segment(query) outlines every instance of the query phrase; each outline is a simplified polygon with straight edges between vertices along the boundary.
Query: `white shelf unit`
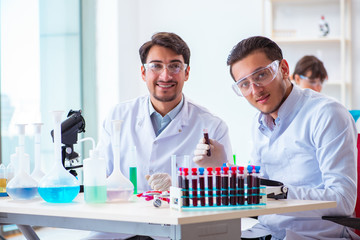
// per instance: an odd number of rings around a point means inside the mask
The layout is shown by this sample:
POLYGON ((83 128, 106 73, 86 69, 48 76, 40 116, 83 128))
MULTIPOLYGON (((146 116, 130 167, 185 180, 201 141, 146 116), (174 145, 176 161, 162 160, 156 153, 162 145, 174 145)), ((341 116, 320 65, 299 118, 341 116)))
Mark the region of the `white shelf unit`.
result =
POLYGON ((352 106, 351 101, 352 84, 351 69, 352 65, 351 54, 351 0, 262 0, 263 22, 263 35, 269 37, 277 43, 283 49, 284 58, 288 60, 291 72, 292 72, 297 61, 304 55, 314 55, 323 61, 328 73, 328 81, 326 81, 322 92, 339 100, 345 106, 350 110, 352 106), (330 31, 328 35, 324 37, 320 37, 319 22, 321 16, 325 16, 325 20, 329 23, 330 31))

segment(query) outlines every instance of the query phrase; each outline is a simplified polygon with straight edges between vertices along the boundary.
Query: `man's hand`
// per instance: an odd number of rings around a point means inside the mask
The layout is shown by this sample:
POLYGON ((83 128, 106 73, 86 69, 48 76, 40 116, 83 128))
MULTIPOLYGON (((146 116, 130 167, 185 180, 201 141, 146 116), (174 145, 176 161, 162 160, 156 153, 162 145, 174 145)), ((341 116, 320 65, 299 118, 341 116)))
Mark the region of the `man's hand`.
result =
POLYGON ((202 138, 196 148, 194 152, 194 156, 193 161, 198 165, 201 167, 220 167, 223 163, 227 162, 225 150, 223 145, 217 142, 216 140, 210 139, 210 145, 206 144, 204 138, 202 138), (207 156, 207 150, 210 149, 211 151, 211 156, 207 156))
POLYGON ((151 175, 146 175, 145 177, 152 189, 158 191, 167 191, 170 189, 171 183, 171 178, 169 174, 165 173, 157 173, 150 176, 151 175))

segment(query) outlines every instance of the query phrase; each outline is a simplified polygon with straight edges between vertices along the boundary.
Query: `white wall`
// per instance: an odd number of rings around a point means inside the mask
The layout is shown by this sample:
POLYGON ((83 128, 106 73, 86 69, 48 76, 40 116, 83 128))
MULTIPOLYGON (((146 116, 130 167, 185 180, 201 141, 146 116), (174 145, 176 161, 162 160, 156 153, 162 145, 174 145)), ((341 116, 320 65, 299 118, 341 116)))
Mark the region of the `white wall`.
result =
MULTIPOLYGON (((118 76, 102 78, 102 71, 98 72, 99 80, 99 111, 105 114, 114 103, 114 98, 117 93, 117 101, 123 101, 147 93, 145 86, 141 79, 140 72, 140 62, 138 50, 142 43, 149 40, 154 32, 165 31, 174 32, 182 37, 188 44, 191 50, 190 68, 191 68, 189 81, 185 84, 184 93, 190 98, 209 109, 226 121, 229 127, 233 150, 243 165, 249 160, 250 142, 250 128, 252 121, 252 116, 257 112, 245 100, 235 95, 230 86, 232 82, 226 62, 227 56, 234 45, 242 39, 255 35, 262 35, 262 26, 261 1, 233 0, 220 1, 210 0, 185 0, 181 1, 165 0, 133 0, 113 1, 99 1, 98 4, 112 5, 119 12, 118 23, 108 22, 107 27, 118 34, 118 45, 113 48, 119 52, 118 56, 111 56, 102 61, 108 68, 117 70, 118 76), (109 94, 113 97, 109 100, 105 100, 109 94), (116 86, 105 88, 104 84, 108 86, 116 86), (113 63, 111 58, 116 59, 113 63)), ((353 0, 353 44, 360 41, 359 31, 355 33, 355 29, 359 24, 359 17, 354 14, 360 12, 360 2, 353 0)), ((354 77, 354 97, 353 104, 354 108, 360 108, 360 97, 355 96, 360 84, 354 77)), ((358 76, 360 64, 360 58, 354 54, 353 61, 353 77, 358 76)), ((359 53, 360 44, 354 45, 353 50, 359 53)), ((108 36, 101 36, 102 40, 108 36)), ((99 47, 103 43, 99 42, 99 47)))

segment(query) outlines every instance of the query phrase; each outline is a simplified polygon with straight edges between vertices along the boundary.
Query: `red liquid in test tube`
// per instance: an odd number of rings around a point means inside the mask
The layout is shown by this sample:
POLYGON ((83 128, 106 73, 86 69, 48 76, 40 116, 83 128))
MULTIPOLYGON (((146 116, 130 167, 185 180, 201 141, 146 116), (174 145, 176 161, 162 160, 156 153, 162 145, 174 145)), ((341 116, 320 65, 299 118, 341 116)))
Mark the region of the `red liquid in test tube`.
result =
MULTIPOLYGON (((210 147, 210 139, 209 141, 208 131, 207 129, 203 129, 204 139, 205 139, 205 143, 209 145, 209 147, 210 147)), ((210 150, 207 150, 207 156, 211 156, 211 152, 210 148, 208 149, 210 150)))
POLYGON ((236 178, 237 171, 237 167, 231 167, 230 180, 230 205, 236 205, 237 203, 236 190, 236 186, 237 176, 236 178))
POLYGON ((245 193, 244 174, 244 168, 245 167, 241 166, 237 168, 239 169, 239 170, 237 178, 237 185, 238 193, 237 191, 238 198, 237 196, 238 201, 238 205, 244 205, 245 203, 245 196, 244 198, 245 193))
POLYGON ((199 186, 200 198, 200 204, 201 206, 205 206, 205 185, 204 172, 204 168, 199 168, 199 182, 200 188, 199 186))
POLYGON ((259 204, 260 202, 260 166, 255 166, 255 173, 253 173, 253 189, 254 187, 253 194, 253 203, 255 204, 259 204))
POLYGON ((215 176, 216 192, 216 204, 217 206, 221 206, 221 169, 220 167, 216 167, 215 170, 215 176))
POLYGON ((247 203, 249 204, 253 204, 253 177, 252 173, 253 169, 253 166, 249 165, 247 168, 248 173, 247 176, 247 203))
POLYGON ((228 174, 229 168, 227 167, 223 167, 223 172, 221 177, 222 183, 222 205, 229 205, 229 172, 228 174))
POLYGON ((190 205, 189 192, 189 180, 188 171, 189 169, 187 168, 183 168, 183 181, 182 186, 184 190, 184 193, 183 206, 188 206, 190 205))
POLYGON ((183 177, 182 174, 182 169, 180 166, 178 173, 178 187, 181 188, 182 188, 182 184, 183 180, 182 181, 183 177))
POLYGON ((198 183, 197 174, 197 168, 192 168, 192 196, 193 206, 195 206, 196 208, 198 200, 197 195, 198 184, 196 183, 198 183))
POLYGON ((213 206, 213 176, 212 169, 213 171, 212 167, 208 167, 207 170, 207 177, 208 181, 207 182, 208 186, 207 184, 208 192, 208 202, 209 206, 213 206))

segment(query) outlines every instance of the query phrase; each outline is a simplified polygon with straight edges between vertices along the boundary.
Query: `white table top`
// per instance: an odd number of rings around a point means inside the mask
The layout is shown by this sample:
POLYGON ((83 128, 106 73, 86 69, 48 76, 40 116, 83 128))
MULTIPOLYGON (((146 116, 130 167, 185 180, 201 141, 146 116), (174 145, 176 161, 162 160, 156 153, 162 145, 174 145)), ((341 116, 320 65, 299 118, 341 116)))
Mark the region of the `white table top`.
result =
POLYGON ((330 201, 292 200, 276 200, 268 199, 267 205, 263 208, 253 209, 229 210, 204 210, 184 211, 180 212, 170 208, 167 203, 163 203, 160 208, 155 208, 151 201, 147 202, 142 198, 132 202, 118 202, 99 204, 86 204, 83 199, 83 194, 79 194, 77 198, 71 203, 54 204, 45 202, 41 199, 20 201, 21 200, 13 200, 8 197, 4 198, 0 198, 0 217, 4 214, 17 214, 80 218, 91 219, 123 221, 162 224, 169 224, 173 225, 217 221, 270 214, 303 211, 336 207, 336 202, 330 201))

